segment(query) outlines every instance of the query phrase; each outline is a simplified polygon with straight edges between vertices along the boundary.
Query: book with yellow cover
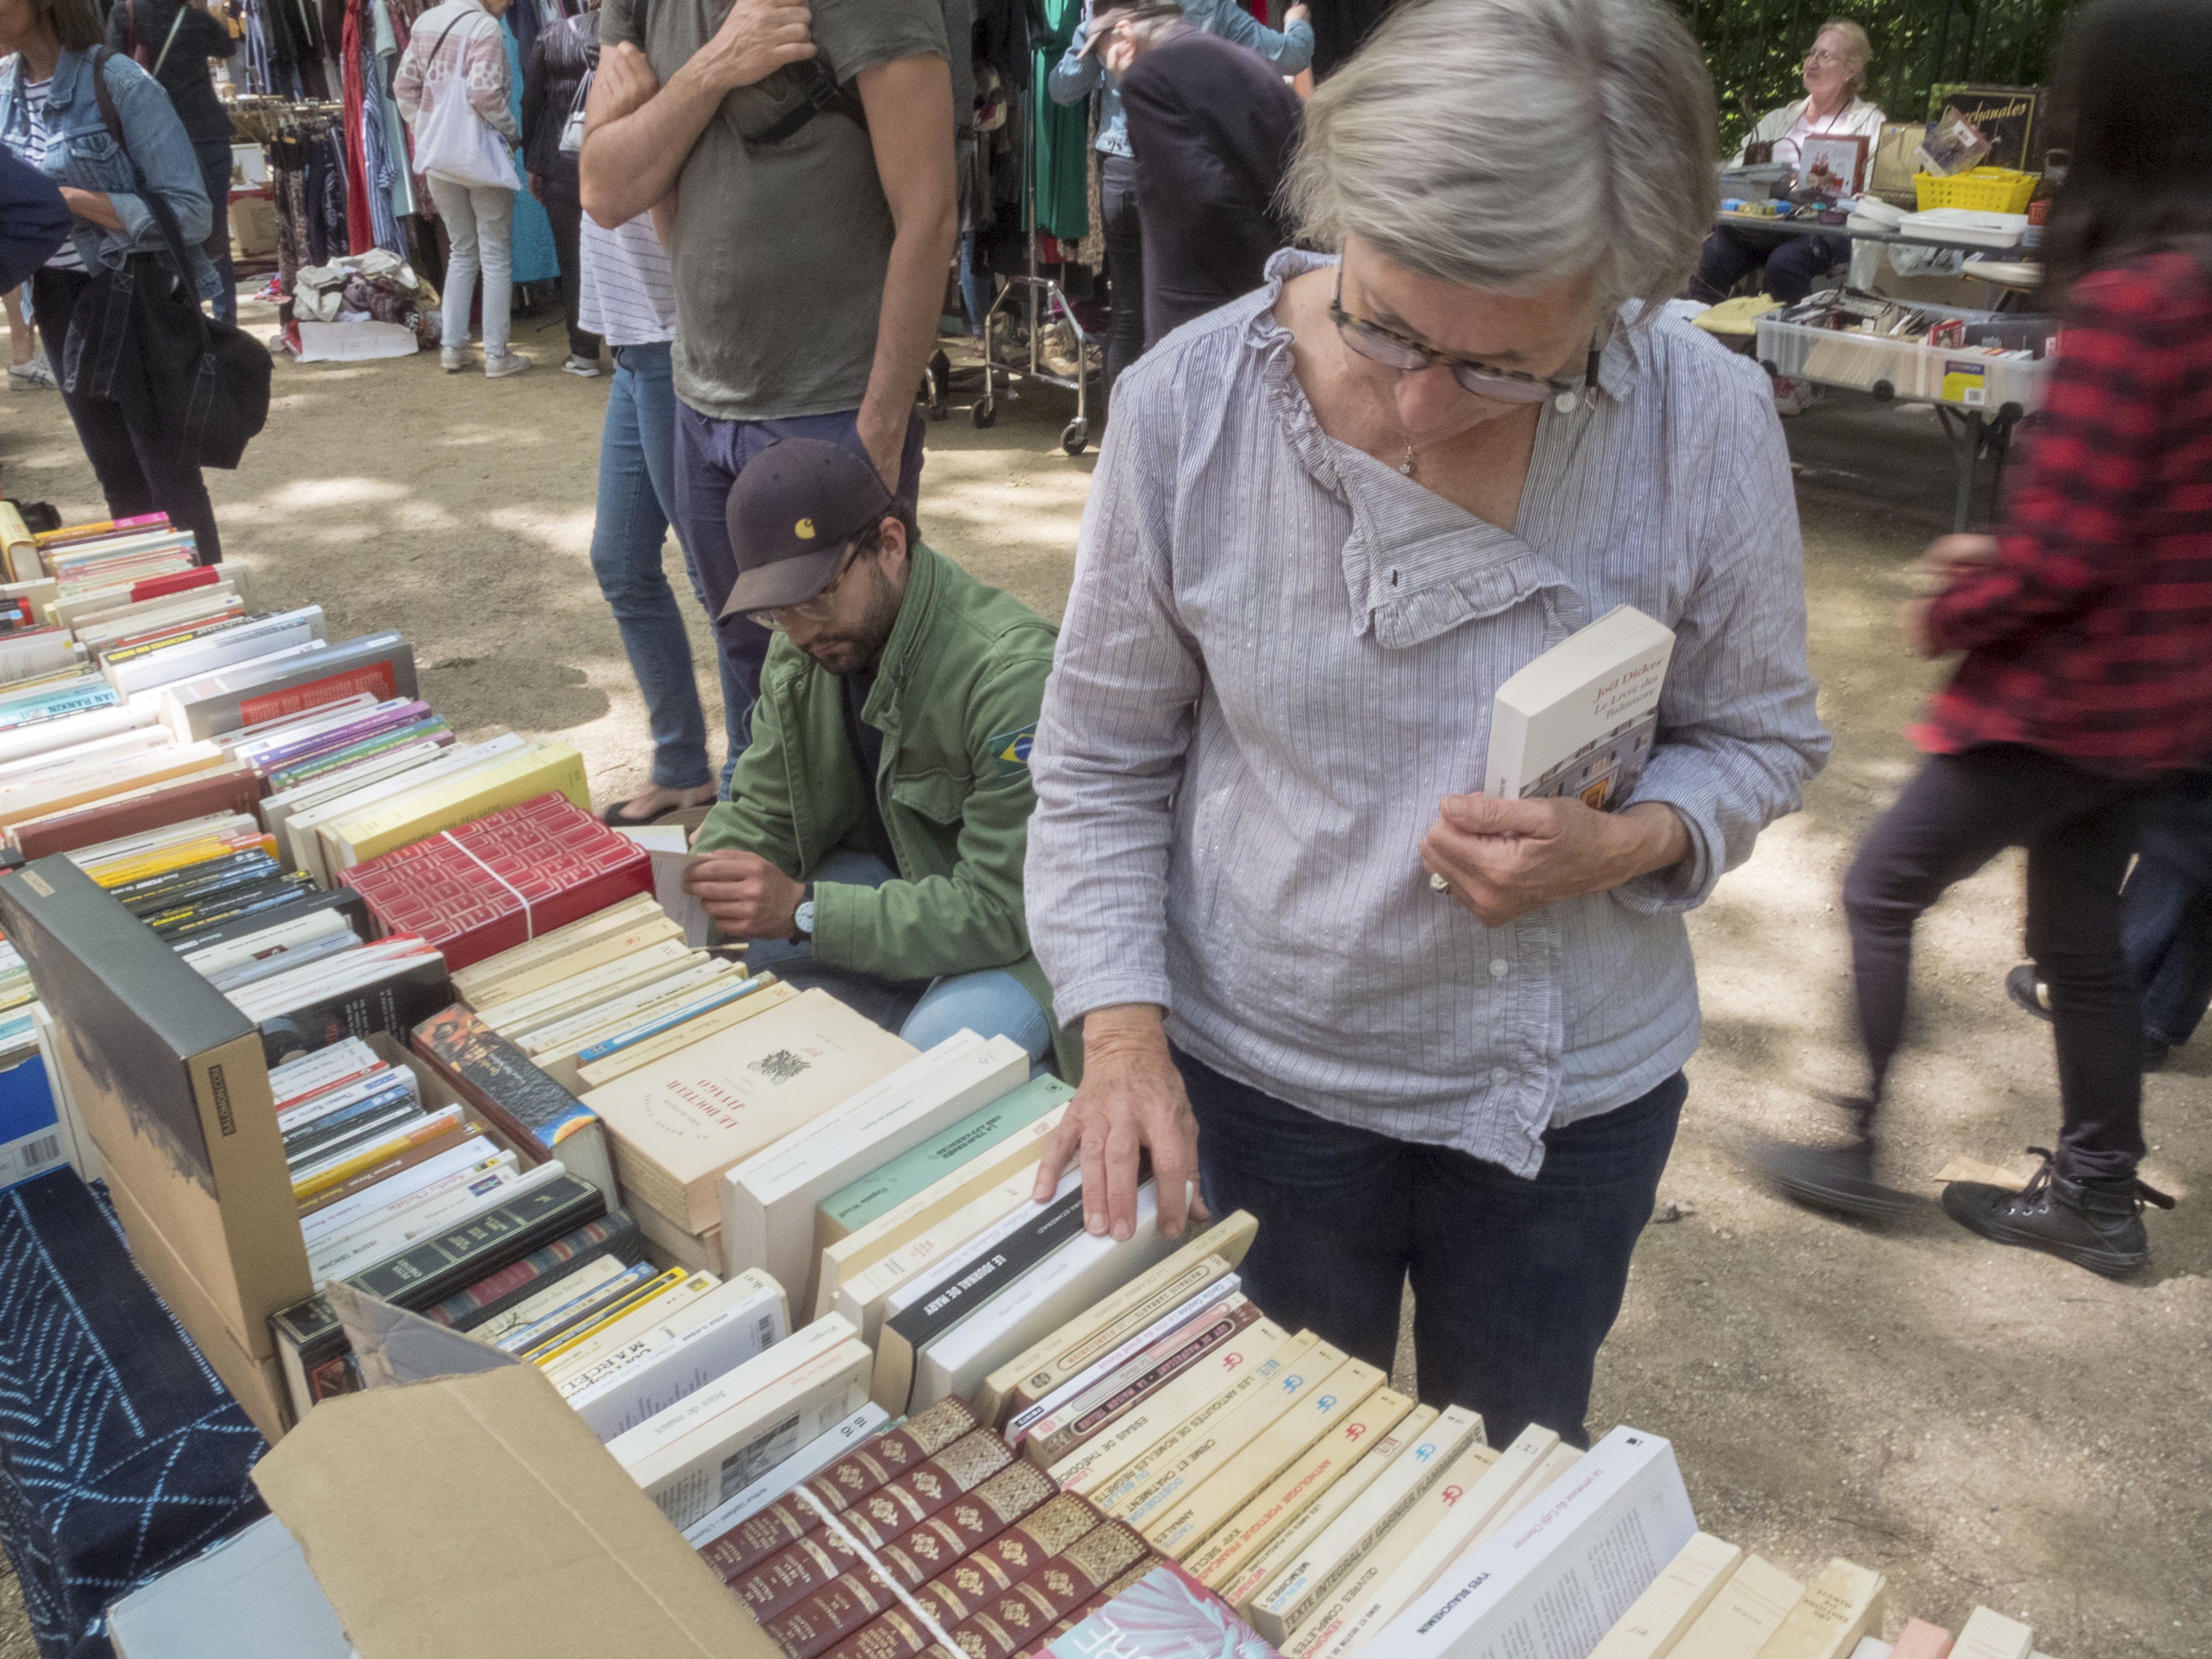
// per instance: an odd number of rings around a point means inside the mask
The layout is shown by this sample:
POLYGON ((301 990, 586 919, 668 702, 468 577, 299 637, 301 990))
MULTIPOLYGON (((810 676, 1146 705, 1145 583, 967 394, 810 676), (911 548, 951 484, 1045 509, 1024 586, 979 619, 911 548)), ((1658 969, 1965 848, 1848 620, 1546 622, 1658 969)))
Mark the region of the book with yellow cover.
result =
POLYGON ((1401 1455, 1423 1443, 1440 1414, 1434 1407, 1417 1406, 1400 1424, 1360 1455, 1341 1476, 1291 1516, 1279 1532, 1240 1566, 1217 1572, 1219 1583, 1214 1585, 1227 1603, 1249 1623, 1249 1607, 1268 1583, 1276 1579, 1388 1472, 1401 1455))
POLYGON ((1456 1406, 1442 1413, 1413 1448, 1400 1456, 1341 1515, 1282 1567, 1250 1601, 1248 1619, 1261 1634, 1278 1645, 1350 1573, 1361 1559, 1441 1484, 1471 1446, 1481 1449, 1488 1462, 1497 1455, 1483 1446, 1480 1415, 1456 1406))
POLYGON ((1173 1559, 1182 1559, 1361 1406, 1388 1381, 1385 1372, 1376 1367, 1352 1359, 1337 1368, 1243 1449, 1215 1462, 1212 1471, 1175 1503, 1164 1505, 1142 1529, 1153 1547, 1173 1559))
MULTIPOLYGON (((1309 1350, 1317 1340, 1307 1334, 1294 1337, 1265 1318, 1249 1327, 1156 1395, 1132 1408, 1102 1432, 1047 1469, 1061 1488, 1100 1500, 1107 1492, 1121 1491, 1120 1482, 1158 1446, 1178 1436, 1200 1432, 1209 1421, 1229 1412, 1309 1350)), ((1129 1491, 1150 1477, 1139 1476, 1129 1491)))
POLYGON ((481 1014, 500 1003, 607 959, 630 952, 659 939, 679 936, 682 931, 650 896, 641 893, 456 971, 453 976, 455 995, 481 1014), (586 957, 586 951, 602 951, 601 956, 586 957))
POLYGON ((1096 1498, 1107 1513, 1139 1526, 1180 1495, 1191 1490, 1297 1403, 1299 1399, 1348 1363, 1348 1356, 1310 1332, 1304 1332, 1276 1358, 1283 1361, 1276 1374, 1231 1412, 1165 1438, 1096 1498))
POLYGON ((1588 1659, 1666 1659, 1691 1625, 1701 1615, 1745 1558, 1741 1547, 1700 1531, 1690 1540, 1608 1631, 1588 1659))
POLYGON ((1886 1597, 1885 1576, 1839 1558, 1832 1558, 1807 1586, 1804 1595, 1758 1652, 1758 1659, 1850 1659, 1863 1638, 1881 1630, 1886 1597))
POLYGON ((1675 1651, 1700 1659, 1753 1659, 1804 1597, 1804 1586, 1759 1555, 1747 1555, 1678 1643, 1675 1651))
POLYGON ((549 1338, 523 1352, 522 1357, 530 1363, 542 1367, 580 1345, 611 1325, 682 1286, 692 1275, 690 1270, 680 1267, 667 1269, 598 1311, 587 1324, 549 1338))
POLYGON ((1449 1517, 1454 1509, 1497 1468, 1502 1454, 1477 1444, 1463 1449, 1436 1485, 1353 1563, 1333 1589, 1308 1603, 1308 1609, 1279 1641, 1271 1638, 1287 1659, 1304 1659, 1328 1649, 1385 1582, 1395 1575, 1422 1542, 1449 1517))
POLYGON ((580 753, 565 742, 544 738, 487 767, 400 796, 367 813, 319 827, 326 866, 334 872, 465 823, 554 791, 562 793, 582 811, 590 811, 590 797, 580 753))
POLYGON ((1195 1547, 1177 1553, 1190 1576, 1218 1590, 1277 1537, 1299 1512, 1313 1504, 1415 1409, 1413 1398, 1379 1384, 1364 1400, 1332 1411, 1321 1433, 1195 1547))

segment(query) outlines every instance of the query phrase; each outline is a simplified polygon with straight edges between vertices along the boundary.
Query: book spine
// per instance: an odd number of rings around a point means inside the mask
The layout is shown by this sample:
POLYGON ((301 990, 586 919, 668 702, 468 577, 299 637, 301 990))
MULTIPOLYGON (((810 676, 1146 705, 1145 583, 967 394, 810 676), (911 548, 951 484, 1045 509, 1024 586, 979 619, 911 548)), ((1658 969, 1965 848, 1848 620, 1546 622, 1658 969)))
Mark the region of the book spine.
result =
POLYGON ((297 1197, 298 1208, 302 1218, 353 1196, 405 1170, 456 1149, 465 1141, 476 1138, 470 1125, 455 1117, 418 1139, 410 1139, 398 1149, 306 1197, 297 1197))
POLYGON ((761 1620, 762 1629, 781 1648, 787 1659, 813 1659, 842 1639, 901 1602, 895 1590, 876 1568, 866 1563, 859 1563, 832 1583, 784 1613, 761 1620))
POLYGON ((1048 1628, 1091 1599, 1104 1585, 1139 1565, 1148 1565, 1156 1559, 1135 1531, 1118 1522, 1109 1522, 1085 1536, 1068 1550, 1044 1563, 983 1612, 962 1623, 952 1633, 962 1651, 973 1659, 1010 1659, 1027 1648, 1034 1632, 1048 1628))
POLYGON ((1014 1460, 1011 1449, 993 1431, 980 1429, 946 1448, 927 1464, 890 1483, 842 1515, 840 1518, 868 1547, 879 1550, 1004 1468, 1014 1460))
POLYGON ((525 1144, 526 1155, 550 1158, 559 1138, 572 1123, 597 1121, 590 1109, 469 1012, 455 1004, 414 1028, 410 1046, 474 1106, 484 1113, 505 1134, 525 1144))
MULTIPOLYGON (((838 1514, 923 1462, 975 1428, 975 1419, 963 1401, 946 1401, 846 1455, 805 1483, 804 1490, 822 1507, 838 1514)), ((780 1500, 700 1548, 699 1553, 729 1583, 819 1525, 819 1513, 795 1495, 780 1500)))
POLYGON ((1069 1413, 1057 1413, 1041 1421, 1021 1445, 1025 1456, 1047 1468, 1063 1460, 1111 1424, 1118 1416, 1193 1368, 1206 1355, 1255 1323, 1260 1316, 1257 1306, 1240 1296, 1237 1305, 1206 1319, 1199 1329, 1177 1334, 1176 1346, 1106 1396, 1069 1413))
POLYGON ((544 1239, 560 1237, 605 1213, 605 1199, 592 1184, 566 1175, 518 1200, 501 1206, 465 1227, 424 1242, 403 1255, 362 1274, 353 1281, 358 1288, 412 1310, 435 1303, 485 1276, 489 1270, 537 1247, 544 1239))
POLYGON ((928 1582, 915 1595, 916 1604, 943 1626, 956 1626, 981 1611, 995 1597, 1008 1592, 1039 1567, 1105 1523, 1105 1517, 1086 1501, 1070 1494, 1053 1498, 1023 1522, 1010 1528, 928 1582))
POLYGON ((642 1255, 636 1224, 628 1212, 617 1209, 489 1275, 423 1311, 426 1317, 459 1330, 471 1330, 556 1279, 605 1255, 642 1255))

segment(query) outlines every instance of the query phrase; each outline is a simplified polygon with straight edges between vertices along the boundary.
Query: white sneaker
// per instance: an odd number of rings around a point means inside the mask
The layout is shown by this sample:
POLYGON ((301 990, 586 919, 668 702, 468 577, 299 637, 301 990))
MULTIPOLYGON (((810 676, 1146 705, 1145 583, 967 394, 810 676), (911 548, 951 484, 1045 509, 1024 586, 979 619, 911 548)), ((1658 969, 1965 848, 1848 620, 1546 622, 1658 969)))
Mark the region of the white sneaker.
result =
POLYGON ((599 378, 600 372, 599 362, 594 359, 586 358, 571 353, 562 365, 562 372, 582 378, 599 378))
POLYGON ((473 366, 471 356, 468 347, 443 346, 441 349, 441 368, 449 374, 463 372, 473 366))
POLYGON ((510 349, 496 354, 486 352, 483 372, 487 378, 504 378, 522 374, 532 368, 532 361, 528 356, 510 349))
POLYGON ((54 390, 57 384, 49 365, 41 355, 27 359, 24 363, 10 365, 9 374, 12 380, 36 389, 54 390))

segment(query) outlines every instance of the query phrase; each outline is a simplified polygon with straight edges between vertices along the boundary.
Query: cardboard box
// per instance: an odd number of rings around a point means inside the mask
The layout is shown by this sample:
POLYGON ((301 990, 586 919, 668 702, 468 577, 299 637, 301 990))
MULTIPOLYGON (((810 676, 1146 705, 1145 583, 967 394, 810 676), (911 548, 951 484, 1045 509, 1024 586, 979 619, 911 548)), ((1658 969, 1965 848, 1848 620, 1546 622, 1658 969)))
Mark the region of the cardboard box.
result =
POLYGON ((228 206, 231 233, 238 254, 248 257, 264 256, 276 252, 278 243, 277 216, 272 201, 264 194, 234 194, 228 206))
POLYGON ((467 1654, 471 1659, 605 1659, 608 1655, 655 1655, 660 1659, 781 1659, 780 1650, 534 1366, 506 1366, 477 1374, 371 1390, 325 1401, 254 1469, 254 1483, 293 1535, 362 1659, 467 1654))
POLYGON ((36 860, 0 881, 0 930, 21 950, 41 1000, 53 1018, 64 1083, 94 1143, 136 1261, 260 1431, 273 1442, 287 1426, 267 1316, 306 1297, 313 1289, 270 1090, 260 1034, 255 1025, 63 854, 36 860))
POLYGON ((267 1516, 230 1538, 119 1599, 109 1609, 109 1638, 118 1659, 358 1659, 294 1539, 277 1518, 267 1516))

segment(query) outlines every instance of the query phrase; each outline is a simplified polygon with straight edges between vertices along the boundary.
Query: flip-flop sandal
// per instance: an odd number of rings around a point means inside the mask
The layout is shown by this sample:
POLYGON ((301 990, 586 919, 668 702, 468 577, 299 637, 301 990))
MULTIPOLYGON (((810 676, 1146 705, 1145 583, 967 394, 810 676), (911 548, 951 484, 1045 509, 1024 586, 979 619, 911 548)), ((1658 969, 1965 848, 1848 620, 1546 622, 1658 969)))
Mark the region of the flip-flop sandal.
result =
POLYGON ((649 817, 641 817, 625 816, 623 810, 635 797, 615 803, 596 814, 601 822, 613 828, 639 828, 664 823, 687 809, 680 804, 672 805, 649 817))

